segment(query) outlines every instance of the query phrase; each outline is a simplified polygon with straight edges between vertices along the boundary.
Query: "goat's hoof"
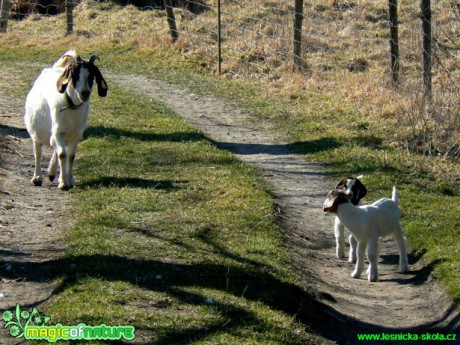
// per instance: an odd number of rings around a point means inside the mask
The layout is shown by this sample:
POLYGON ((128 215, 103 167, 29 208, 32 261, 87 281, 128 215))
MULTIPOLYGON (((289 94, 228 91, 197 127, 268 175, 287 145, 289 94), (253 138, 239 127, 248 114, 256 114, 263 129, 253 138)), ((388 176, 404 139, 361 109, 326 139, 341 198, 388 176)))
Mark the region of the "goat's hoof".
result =
POLYGON ((361 275, 361 273, 356 272, 358 271, 353 271, 351 275, 352 278, 359 278, 361 275))
POLYGON ((64 184, 60 184, 58 187, 58 189, 62 190, 63 191, 67 191, 71 188, 69 186, 64 184))
POLYGON ((54 175, 50 175, 48 176, 50 181, 53 182, 54 181, 56 176, 54 175))
POLYGON ((368 274, 368 281, 371 282, 377 282, 378 280, 378 274, 368 274))
POLYGON ((343 259, 345 256, 345 254, 343 250, 337 250, 336 253, 336 257, 339 259, 343 259))
POLYGON ((399 268, 398 273, 406 273, 410 270, 409 269, 406 265, 405 267, 400 267, 400 270, 399 268))
POLYGON ((43 181, 42 180, 42 179, 38 177, 34 177, 31 181, 31 183, 35 186, 42 186, 43 181))

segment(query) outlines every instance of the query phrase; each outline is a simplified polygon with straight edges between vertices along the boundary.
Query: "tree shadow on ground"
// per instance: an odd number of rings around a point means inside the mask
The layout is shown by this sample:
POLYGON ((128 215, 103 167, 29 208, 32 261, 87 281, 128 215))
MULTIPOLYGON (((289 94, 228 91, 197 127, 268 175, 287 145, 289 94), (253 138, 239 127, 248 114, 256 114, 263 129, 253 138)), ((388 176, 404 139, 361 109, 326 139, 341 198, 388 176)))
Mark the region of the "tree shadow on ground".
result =
MULTIPOLYGON (((238 297, 243 297, 247 300, 261 302, 274 309, 294 317, 307 327, 326 338, 345 344, 351 339, 356 339, 357 333, 378 333, 425 332, 446 331, 438 328, 437 323, 422 325, 408 329, 379 327, 362 320, 356 320, 340 313, 330 305, 334 301, 322 302, 316 295, 301 287, 278 279, 264 269, 263 265, 254 265, 248 269, 237 265, 227 265, 208 263, 185 264, 164 262, 156 260, 142 260, 110 255, 84 255, 59 259, 41 263, 33 262, 8 262, 15 270, 0 272, 3 277, 13 279, 19 276, 30 281, 44 281, 60 278, 62 282, 55 293, 59 293, 76 284, 84 277, 92 277, 109 281, 124 281, 145 289, 166 293, 185 304, 196 305, 206 305, 205 296, 187 291, 188 287, 200 287, 208 289, 219 290, 238 297), (155 279, 159 274, 163 279, 155 279)), ((192 327, 185 330, 171 331, 162 334, 155 342, 161 344, 186 344, 225 329, 237 328, 248 323, 260 324, 260 322, 251 310, 224 303, 216 303, 215 306, 221 314, 225 315, 225 321, 212 321, 201 327, 192 327)), ((450 314, 456 312, 453 305, 441 319, 447 319, 450 314)), ((454 319, 452 325, 460 321, 454 319)))

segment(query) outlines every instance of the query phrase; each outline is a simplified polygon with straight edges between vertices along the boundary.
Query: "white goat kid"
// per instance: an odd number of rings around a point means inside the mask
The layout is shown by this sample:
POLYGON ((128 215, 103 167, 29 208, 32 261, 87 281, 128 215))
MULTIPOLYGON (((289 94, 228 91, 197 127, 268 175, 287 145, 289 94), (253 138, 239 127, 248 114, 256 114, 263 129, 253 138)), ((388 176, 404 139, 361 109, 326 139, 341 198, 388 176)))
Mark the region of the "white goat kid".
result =
POLYGON ((83 59, 72 49, 65 53, 52 67, 43 70, 28 93, 25 106, 25 124, 34 144, 35 164, 34 176, 31 181, 36 186, 42 185, 43 179, 41 171, 41 163, 42 145, 50 145, 55 149, 48 168, 49 179, 53 181, 57 172, 57 160, 59 160, 60 172, 58 189, 67 190, 74 187, 74 181, 72 171, 78 142, 82 139, 83 133, 86 128, 90 109, 90 96, 94 80, 96 80, 99 96, 103 97, 107 96, 107 85, 98 67, 93 64, 98 56, 92 55, 88 61, 83 59))
POLYGON ((353 278, 359 278, 364 268, 364 255, 367 247, 367 256, 369 261, 368 276, 368 280, 373 282, 378 280, 378 271, 377 264, 379 253, 379 238, 392 235, 396 242, 399 252, 399 272, 402 273, 408 271, 408 265, 406 244, 406 240, 403 234, 400 221, 399 196, 397 189, 393 187, 392 199, 381 199, 370 205, 364 206, 355 206, 351 204, 348 196, 343 191, 337 190, 333 190, 328 193, 323 208, 324 212, 330 212, 336 214, 358 242, 357 247, 357 259, 355 269, 351 274, 353 278))
MULTIPOLYGON (((366 188, 361 181, 363 177, 362 174, 356 178, 352 177, 348 177, 343 179, 336 184, 335 189, 338 189, 343 186, 345 188, 345 192, 349 197, 352 204, 356 206, 360 204, 362 198, 366 196, 367 192, 366 188)), ((345 255, 345 225, 341 222, 339 217, 335 217, 334 231, 336 239, 336 254, 337 258, 342 259, 345 255)), ((356 263, 356 257, 357 241, 351 234, 349 237, 350 248, 349 253, 349 257, 348 261, 352 263, 356 263)))

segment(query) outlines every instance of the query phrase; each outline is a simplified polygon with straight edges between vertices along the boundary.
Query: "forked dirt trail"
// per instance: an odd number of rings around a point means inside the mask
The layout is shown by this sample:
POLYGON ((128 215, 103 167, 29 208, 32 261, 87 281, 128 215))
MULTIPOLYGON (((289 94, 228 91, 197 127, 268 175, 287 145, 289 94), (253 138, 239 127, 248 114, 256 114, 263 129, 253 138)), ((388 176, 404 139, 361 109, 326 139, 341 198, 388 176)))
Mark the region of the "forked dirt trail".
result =
MULTIPOLYGON (((368 283, 366 279, 351 279, 352 264, 334 258, 333 217, 323 215, 322 206, 325 195, 334 185, 323 166, 315 163, 308 163, 288 149, 287 145, 276 143, 269 129, 253 124, 247 114, 214 98, 195 94, 167 83, 142 77, 107 74, 107 81, 140 92, 165 104, 186 121, 199 128, 220 147, 227 149, 244 161, 256 166, 269 187, 279 208, 282 229, 296 272, 314 292, 323 308, 311 311, 320 315, 314 327, 323 337, 341 344, 357 344, 356 333, 425 333, 459 333, 460 317, 442 287, 433 280, 430 267, 426 266, 414 255, 410 256, 411 270, 408 274, 397 274, 397 253, 393 241, 385 242, 382 252, 380 283, 368 283)), ((29 182, 34 166, 31 143, 23 124, 23 101, 7 98, 0 90, 0 232, 0 310, 9 309, 19 302, 24 308, 38 304, 51 296, 54 288, 48 278, 54 276, 52 262, 62 256, 65 248, 63 234, 72 218, 66 208, 70 200, 69 194, 60 192, 49 181, 40 188, 33 187, 29 182)), ((18 344, 5 330, 0 330, 0 344, 18 344)), ((44 170, 50 152, 43 159, 44 170)), ((388 186, 389 197, 392 186, 388 186)))
MULTIPOLYGON (((365 277, 353 280, 350 276, 353 265, 335 258, 334 251, 333 217, 323 215, 322 206, 326 194, 334 185, 321 164, 305 162, 301 157, 289 151, 286 145, 276 143, 268 130, 252 123, 247 114, 214 98, 194 94, 189 91, 167 83, 136 76, 113 75, 109 77, 112 82, 142 93, 165 104, 186 121, 199 128, 220 147, 227 149, 244 161, 255 166, 266 181, 282 214, 282 229, 297 273, 311 286, 321 303, 328 306, 323 325, 316 325, 319 329, 323 328, 323 336, 343 344, 357 343, 356 333, 437 333, 460 333, 460 316, 444 290, 432 277, 430 267, 423 264, 415 254, 410 256, 411 271, 407 274, 396 274, 398 258, 395 243, 391 240, 384 243, 380 263, 380 283, 369 283, 365 277)), ((388 186, 388 197, 391 197, 392 186, 388 186)))

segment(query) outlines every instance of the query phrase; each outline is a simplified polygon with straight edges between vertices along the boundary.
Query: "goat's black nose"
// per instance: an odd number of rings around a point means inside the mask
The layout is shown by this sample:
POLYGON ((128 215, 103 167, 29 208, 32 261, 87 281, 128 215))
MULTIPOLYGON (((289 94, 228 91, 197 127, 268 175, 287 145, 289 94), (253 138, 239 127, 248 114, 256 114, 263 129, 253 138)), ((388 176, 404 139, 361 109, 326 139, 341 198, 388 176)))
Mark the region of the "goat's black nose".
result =
POLYGON ((85 90, 81 92, 81 97, 83 101, 86 101, 90 96, 90 92, 89 90, 85 90))

